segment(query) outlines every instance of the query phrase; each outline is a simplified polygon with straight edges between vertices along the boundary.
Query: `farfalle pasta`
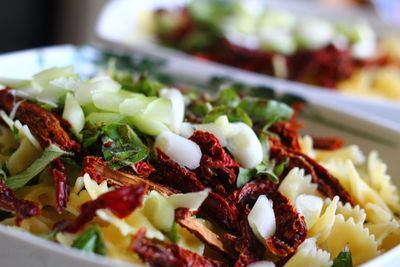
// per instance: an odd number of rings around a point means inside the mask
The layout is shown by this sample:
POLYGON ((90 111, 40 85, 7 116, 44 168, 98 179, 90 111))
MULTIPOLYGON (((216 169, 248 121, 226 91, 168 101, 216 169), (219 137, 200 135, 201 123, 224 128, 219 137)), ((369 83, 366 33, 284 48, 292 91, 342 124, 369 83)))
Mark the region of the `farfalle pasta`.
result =
POLYGON ((6 210, 2 224, 15 227, 62 245, 124 261, 153 266, 255 266, 265 264, 272 266, 332 266, 337 260, 362 264, 398 245, 400 236, 398 192, 376 152, 370 152, 366 158, 357 145, 343 146, 344 141, 334 137, 300 136, 297 131, 300 126, 297 117, 304 104, 299 102, 288 104, 272 99, 245 96, 226 86, 213 97, 186 89, 182 91, 159 84, 142 75, 136 79, 124 73, 110 71, 111 75, 83 81, 68 67, 46 70, 34 76, 33 81, 24 83, 29 88, 7 88, 0 91, 0 164, 0 208, 6 210), (19 89, 30 89, 29 101, 19 96, 19 89), (49 97, 44 105, 43 96, 49 97))

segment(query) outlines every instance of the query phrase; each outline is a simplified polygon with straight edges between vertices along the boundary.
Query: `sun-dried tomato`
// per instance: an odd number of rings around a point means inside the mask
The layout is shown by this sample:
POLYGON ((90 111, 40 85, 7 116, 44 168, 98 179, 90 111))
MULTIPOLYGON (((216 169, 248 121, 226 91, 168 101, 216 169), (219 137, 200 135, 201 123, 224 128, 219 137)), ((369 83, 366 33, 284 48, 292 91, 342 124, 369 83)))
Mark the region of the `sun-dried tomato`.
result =
POLYGON ((20 226, 23 220, 36 216, 40 215, 40 209, 39 204, 31 201, 20 199, 15 198, 13 190, 5 185, 2 179, 0 179, 0 208, 8 211, 15 212, 16 216, 16 226, 20 226))
POLYGON ((226 194, 227 190, 230 194, 236 187, 236 181, 240 165, 224 150, 216 136, 208 132, 200 131, 195 131, 189 139, 198 144, 203 154, 200 162, 200 166, 195 170, 196 175, 203 185, 212 187, 216 191, 222 194, 226 194))
POLYGON ((59 214, 61 214, 63 210, 63 209, 67 207, 68 198, 70 190, 70 187, 68 183, 66 171, 65 166, 61 159, 59 158, 58 158, 51 163, 51 173, 53 177, 56 189, 56 209, 59 214))
POLYGON ((217 137, 211 133, 203 131, 195 131, 189 139, 196 143, 200 148, 203 154, 208 156, 215 161, 220 161, 225 167, 239 168, 240 166, 235 160, 230 157, 228 153, 224 150, 219 141, 217 137))
POLYGON ((198 215, 204 217, 209 220, 215 223, 228 230, 229 232, 237 234, 240 233, 240 227, 239 223, 240 215, 239 211, 235 205, 231 205, 228 201, 216 193, 210 192, 208 196, 204 201, 200 207, 198 211, 198 215))
POLYGON ((42 147, 46 147, 50 144, 54 144, 60 147, 61 149, 69 151, 80 151, 80 145, 69 137, 63 127, 68 123, 65 120, 61 124, 58 116, 47 110, 35 104, 23 101, 22 99, 11 94, 9 90, 7 89, 0 91, 0 108, 9 113, 17 102, 22 101, 15 113, 15 118, 28 126, 34 135, 37 136, 42 147))
POLYGON ((265 195, 273 201, 273 208, 276 220, 276 230, 273 236, 266 240, 266 247, 274 254, 278 256, 285 256, 295 251, 299 245, 303 242, 307 234, 307 231, 304 219, 297 211, 287 198, 278 191, 275 184, 269 180, 254 180, 244 185, 241 190, 236 191, 232 201, 236 203, 241 210, 251 209, 254 204, 260 195, 265 195))
POLYGON ((87 156, 83 159, 82 166, 82 170, 81 175, 84 175, 86 172, 91 178, 91 179, 99 183, 103 182, 105 179, 103 175, 98 172, 97 167, 98 164, 103 162, 101 158, 92 156, 87 156))
POLYGON ((248 223, 247 218, 249 211, 248 207, 242 211, 246 216, 243 216, 241 223, 242 235, 236 242, 236 249, 239 253, 239 256, 235 262, 234 267, 243 267, 247 266, 252 263, 262 260, 266 250, 264 245, 258 240, 252 231, 248 223))
POLYGON ((182 167, 177 163, 172 160, 160 149, 156 148, 159 167, 162 173, 159 180, 155 181, 164 185, 169 186, 173 188, 182 192, 194 192, 203 190, 206 188, 202 184, 197 178, 195 173, 187 170, 182 167))
POLYGON ((146 178, 152 173, 155 171, 155 168, 146 162, 144 161, 140 161, 134 164, 134 169, 137 175, 141 177, 146 178))
POLYGON ((205 256, 202 256, 189 250, 184 249, 179 247, 178 245, 169 243, 164 246, 154 244, 149 240, 145 238, 146 229, 142 227, 134 237, 134 240, 131 246, 132 251, 138 254, 141 259, 148 264, 153 267, 215 267, 226 266, 221 262, 215 261, 205 256))
POLYGON ((292 168, 297 167, 305 170, 306 173, 311 175, 314 183, 318 183, 318 190, 324 195, 330 198, 336 197, 336 195, 340 197, 341 201, 345 203, 348 202, 354 205, 354 202, 351 196, 343 187, 336 178, 329 173, 325 168, 316 161, 306 155, 301 153, 302 152, 288 150, 281 144, 279 140, 270 137, 270 152, 271 158, 276 160, 278 163, 285 161, 289 158, 289 162, 284 171, 281 177, 285 177, 285 176, 292 168))
POLYGON ((106 209, 110 210, 113 214, 119 218, 123 218, 131 214, 134 210, 142 205, 144 194, 146 190, 146 186, 142 184, 134 186, 128 186, 122 187, 113 191, 110 191, 100 196, 96 199, 85 203, 81 206, 81 212, 79 216, 74 220, 60 221, 62 222, 57 223, 56 228, 66 232, 74 233, 81 229, 85 224, 93 219, 95 215, 97 210, 102 209, 106 209))
POLYGON ((313 147, 314 149, 329 150, 336 150, 342 148, 344 144, 344 140, 341 139, 336 137, 320 137, 312 136, 313 142, 313 147))

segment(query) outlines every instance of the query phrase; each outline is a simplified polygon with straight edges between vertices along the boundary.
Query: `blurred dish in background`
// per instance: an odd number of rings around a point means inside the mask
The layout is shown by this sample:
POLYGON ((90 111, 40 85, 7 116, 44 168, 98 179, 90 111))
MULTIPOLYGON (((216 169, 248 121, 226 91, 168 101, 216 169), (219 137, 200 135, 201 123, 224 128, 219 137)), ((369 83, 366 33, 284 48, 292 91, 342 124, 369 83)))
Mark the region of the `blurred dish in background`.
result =
POLYGON ((271 8, 259 1, 193 0, 182 6, 174 8, 162 8, 151 11, 141 12, 139 19, 142 28, 154 35, 160 44, 189 53, 199 58, 218 62, 233 66, 282 78, 344 91, 344 92, 400 100, 400 58, 399 37, 390 35, 378 36, 377 32, 365 22, 356 20, 350 24, 346 22, 333 22, 321 16, 308 16, 295 14, 282 9, 271 8))

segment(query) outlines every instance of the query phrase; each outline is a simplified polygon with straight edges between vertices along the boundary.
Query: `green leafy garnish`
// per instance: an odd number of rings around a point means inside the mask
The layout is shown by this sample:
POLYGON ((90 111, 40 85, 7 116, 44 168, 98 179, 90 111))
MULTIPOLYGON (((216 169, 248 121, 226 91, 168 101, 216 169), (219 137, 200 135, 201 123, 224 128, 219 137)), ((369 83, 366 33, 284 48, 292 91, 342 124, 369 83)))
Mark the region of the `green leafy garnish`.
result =
POLYGON ((244 98, 239 105, 240 109, 241 108, 255 121, 263 125, 263 128, 267 128, 268 126, 278 122, 286 121, 292 116, 293 112, 292 108, 285 104, 274 100, 270 100, 255 98, 244 98))
POLYGON ((19 130, 14 124, 12 127, 12 132, 13 136, 15 139, 15 140, 19 142, 20 141, 19 130))
POLYGON ((97 253, 95 254, 105 255, 105 244, 102 236, 98 226, 96 225, 91 227, 76 240, 75 241, 72 245, 72 247, 86 252, 97 253))
POLYGON ((3 181, 4 182, 6 181, 9 175, 9 171, 6 160, 2 165, 0 169, 0 174, 1 178, 3 181))
POLYGON ((280 168, 281 164, 274 168, 274 164, 269 164, 268 162, 264 162, 253 168, 251 169, 239 168, 239 172, 237 180, 237 187, 239 188, 243 186, 251 180, 254 179, 267 178, 274 182, 274 183, 278 183, 279 181, 279 176, 282 172, 284 167, 285 167, 285 165, 281 165, 284 166, 280 168), (277 171, 281 172, 278 175, 277 171), (278 171, 277 169, 279 166, 279 170, 278 171), (282 171, 280 171, 280 169, 282 169, 282 171))
POLYGON ((220 95, 218 100, 215 102, 220 105, 225 105, 231 107, 236 107, 238 106, 240 102, 240 98, 236 91, 232 88, 229 88, 229 87, 220 91, 220 95))
POLYGON ((176 243, 179 241, 179 237, 180 237, 178 233, 177 228, 178 226, 176 222, 174 222, 170 230, 171 231, 165 232, 164 233, 168 238, 171 242, 176 243))
POLYGON ((26 184, 40 173, 53 161, 61 156, 66 155, 72 155, 72 153, 65 151, 61 149, 56 145, 50 144, 43 152, 41 156, 32 163, 28 168, 21 172, 13 176, 9 177, 6 181, 7 186, 13 189, 18 189, 26 184))
POLYGON ((147 157, 149 153, 149 149, 143 144, 141 140, 133 130, 128 124, 117 123, 113 123, 105 126, 103 128, 104 135, 102 139, 103 143, 102 150, 104 158, 108 163, 109 166, 114 169, 119 169, 126 166, 130 166, 135 163, 147 157))
POLYGON ((346 245, 343 251, 339 253, 337 257, 333 260, 333 264, 332 267, 351 267, 353 266, 352 262, 352 258, 351 253, 349 249, 348 245, 346 245))

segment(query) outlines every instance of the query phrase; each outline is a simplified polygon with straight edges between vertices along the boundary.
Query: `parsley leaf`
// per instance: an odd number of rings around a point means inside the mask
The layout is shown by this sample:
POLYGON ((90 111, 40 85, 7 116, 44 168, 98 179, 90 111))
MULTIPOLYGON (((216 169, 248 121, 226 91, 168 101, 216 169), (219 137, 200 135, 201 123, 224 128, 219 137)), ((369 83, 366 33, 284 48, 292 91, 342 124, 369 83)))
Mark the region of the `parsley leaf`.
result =
POLYGON ((332 267, 351 267, 353 266, 352 262, 352 258, 351 253, 349 249, 348 245, 346 245, 343 251, 339 253, 337 257, 333 260, 333 264, 332 267))
POLYGON ((90 252, 102 255, 105 255, 105 244, 102 236, 98 226, 96 225, 91 227, 76 240, 75 241, 72 245, 72 247, 79 249, 83 251, 90 252))
POLYGON ((105 126, 103 128, 104 135, 102 139, 103 143, 102 150, 104 158, 112 169, 119 169, 126 166, 130 166, 135 163, 145 158, 149 155, 149 149, 143 144, 141 140, 133 130, 128 124, 117 123, 113 123, 105 126))

